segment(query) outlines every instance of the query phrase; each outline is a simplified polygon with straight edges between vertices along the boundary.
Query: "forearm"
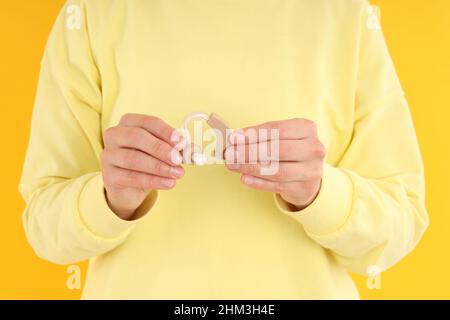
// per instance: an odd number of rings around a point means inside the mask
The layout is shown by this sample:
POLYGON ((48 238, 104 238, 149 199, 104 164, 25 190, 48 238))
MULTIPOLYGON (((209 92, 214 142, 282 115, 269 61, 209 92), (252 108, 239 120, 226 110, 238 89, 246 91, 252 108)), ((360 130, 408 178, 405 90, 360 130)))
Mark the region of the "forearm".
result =
POLYGON ((299 211, 293 211, 281 198, 277 197, 276 202, 281 210, 301 223, 310 237, 324 247, 330 250, 342 264, 353 271, 364 274, 369 266, 376 265, 383 271, 395 264, 415 247, 428 225, 428 218, 424 204, 423 183, 423 177, 421 171, 398 174, 385 179, 366 178, 349 169, 340 169, 326 165, 322 188, 316 200, 306 209, 299 211))
MULTIPOLYGON (((137 221, 131 222, 119 219, 109 208, 106 202, 103 191, 103 185, 100 173, 92 173, 73 179, 49 178, 43 178, 39 180, 40 187, 34 188, 33 192, 28 192, 29 187, 25 178, 20 187, 26 201, 26 207, 23 217, 24 225, 28 240, 37 254, 42 258, 58 264, 69 264, 97 256, 110 250, 123 242, 137 221)), ((145 203, 142 210, 149 210, 155 199, 150 197, 145 203)))

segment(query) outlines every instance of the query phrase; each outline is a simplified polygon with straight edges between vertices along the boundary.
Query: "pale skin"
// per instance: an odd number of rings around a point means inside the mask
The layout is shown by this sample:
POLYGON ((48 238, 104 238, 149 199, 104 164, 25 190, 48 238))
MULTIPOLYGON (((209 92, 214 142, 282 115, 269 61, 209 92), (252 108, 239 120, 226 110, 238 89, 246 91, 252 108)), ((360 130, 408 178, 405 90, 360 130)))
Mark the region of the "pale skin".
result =
POLYGON ((125 220, 133 220, 136 211, 152 190, 168 190, 174 188, 178 180, 184 176, 184 170, 181 165, 182 159, 180 151, 175 148, 182 138, 175 130, 161 119, 150 116, 134 114, 127 114, 122 117, 119 124, 105 131, 103 138, 104 142, 104 150, 101 155, 102 172, 108 204, 116 215, 125 220))
POLYGON ((325 148, 319 139, 316 124, 312 121, 305 119, 292 119, 288 120, 270 122, 240 130, 239 135, 243 135, 245 139, 232 139, 233 145, 226 150, 227 167, 234 172, 240 173, 242 183, 251 188, 278 194, 295 210, 302 210, 309 206, 315 199, 320 189, 322 179, 324 159, 326 154, 325 148), (261 166, 268 166, 263 162, 267 159, 260 159, 255 163, 249 163, 249 150, 258 150, 261 144, 270 144, 270 142, 261 140, 255 141, 249 141, 247 132, 257 132, 261 129, 269 131, 273 129, 278 130, 279 134, 278 171, 272 175, 264 175, 261 170, 261 166), (239 159, 227 159, 229 154, 236 156, 242 144, 245 144, 246 155, 239 159), (234 152, 228 152, 231 147, 234 152))
MULTIPOLYGON (((178 180, 184 176, 184 170, 181 165, 182 159, 181 153, 176 147, 183 138, 175 129, 157 117, 134 114, 128 114, 123 116, 118 125, 105 131, 104 136, 104 150, 101 155, 102 172, 108 205, 117 216, 125 220, 133 220, 136 211, 152 190, 168 190, 174 188, 178 180)), ((320 189, 325 152, 325 148, 318 138, 316 125, 311 121, 303 119, 293 119, 289 120, 270 122, 250 128, 243 129, 243 135, 250 129, 278 129, 280 134, 279 149, 279 169, 276 174, 269 176, 261 176, 260 169, 261 163, 238 163, 227 161, 227 167, 234 172, 241 174, 241 182, 251 188, 278 194, 296 210, 301 210, 309 206, 315 199, 320 189)), ((268 141, 249 141, 245 138, 244 144, 255 143, 259 145, 268 141)), ((238 143, 229 147, 239 149, 238 143)))

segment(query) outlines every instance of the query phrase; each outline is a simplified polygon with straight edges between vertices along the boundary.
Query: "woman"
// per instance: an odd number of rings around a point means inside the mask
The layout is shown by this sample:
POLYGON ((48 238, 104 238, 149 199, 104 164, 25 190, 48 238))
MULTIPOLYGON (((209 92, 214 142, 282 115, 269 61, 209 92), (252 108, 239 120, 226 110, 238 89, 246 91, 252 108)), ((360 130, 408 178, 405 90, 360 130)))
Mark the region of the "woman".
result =
MULTIPOLYGON (((410 114, 373 9, 365 0, 334 1, 330 0, 204 1, 194 0, 104 1, 74 0, 67 3, 53 28, 43 60, 29 146, 20 189, 27 203, 23 223, 30 243, 40 257, 63 265, 91 259, 83 298, 232 299, 302 299, 359 298, 348 271, 366 274, 368 270, 382 271, 394 265, 416 246, 429 222, 424 204, 423 167, 410 114), (234 128, 244 128, 241 138, 253 129, 276 130, 279 134, 278 172, 262 176, 260 163, 235 162, 238 139, 226 148, 227 165, 183 165, 179 144, 183 138, 175 133, 187 114, 200 109, 221 115, 234 128)), ((263 147, 267 140, 241 142, 263 147)))

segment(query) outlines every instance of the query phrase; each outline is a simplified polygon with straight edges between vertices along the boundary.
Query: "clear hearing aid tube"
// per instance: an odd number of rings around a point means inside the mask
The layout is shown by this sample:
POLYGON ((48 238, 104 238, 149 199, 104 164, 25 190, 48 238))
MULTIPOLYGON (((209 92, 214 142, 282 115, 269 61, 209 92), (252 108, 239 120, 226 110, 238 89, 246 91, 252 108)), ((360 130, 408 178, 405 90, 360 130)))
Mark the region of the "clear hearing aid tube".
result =
MULTIPOLYGON (((206 165, 207 160, 205 155, 204 155, 200 146, 194 143, 190 143, 182 150, 183 158, 183 162, 186 164, 194 164, 200 166, 206 165)), ((184 131, 189 133, 189 123, 197 119, 200 119, 207 122, 209 118, 208 114, 200 112, 193 112, 186 117, 184 121, 184 131)))
MULTIPOLYGON (((185 118, 184 123, 184 129, 187 133, 190 122, 196 119, 200 119, 204 121, 212 128, 216 130, 216 134, 221 135, 221 138, 217 137, 217 140, 215 154, 216 159, 224 160, 224 150, 228 147, 229 143, 229 137, 230 131, 229 127, 224 120, 219 117, 218 115, 213 113, 209 115, 203 112, 195 112, 190 114, 185 118)), ((206 155, 203 154, 201 147, 195 144, 189 144, 183 151, 184 162, 190 164, 192 163, 198 165, 205 165, 207 161, 206 155)))

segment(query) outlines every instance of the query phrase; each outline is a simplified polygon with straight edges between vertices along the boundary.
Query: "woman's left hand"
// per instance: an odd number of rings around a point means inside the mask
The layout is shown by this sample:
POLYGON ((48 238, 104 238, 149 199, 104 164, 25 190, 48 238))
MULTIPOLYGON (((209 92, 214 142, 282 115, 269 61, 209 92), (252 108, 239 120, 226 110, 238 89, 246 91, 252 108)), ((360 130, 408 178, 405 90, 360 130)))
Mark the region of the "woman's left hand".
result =
POLYGON ((309 206, 317 196, 320 189, 326 152, 324 145, 319 141, 316 123, 305 119, 292 119, 290 120, 270 122, 240 130, 232 134, 230 138, 232 145, 228 147, 225 153, 226 165, 231 170, 242 174, 241 181, 249 187, 278 194, 287 202, 294 206, 297 210, 301 210, 309 206), (278 133, 278 139, 271 137, 271 132, 278 133), (271 169, 267 170, 270 162, 271 169), (263 154, 266 150, 267 157, 263 154))

